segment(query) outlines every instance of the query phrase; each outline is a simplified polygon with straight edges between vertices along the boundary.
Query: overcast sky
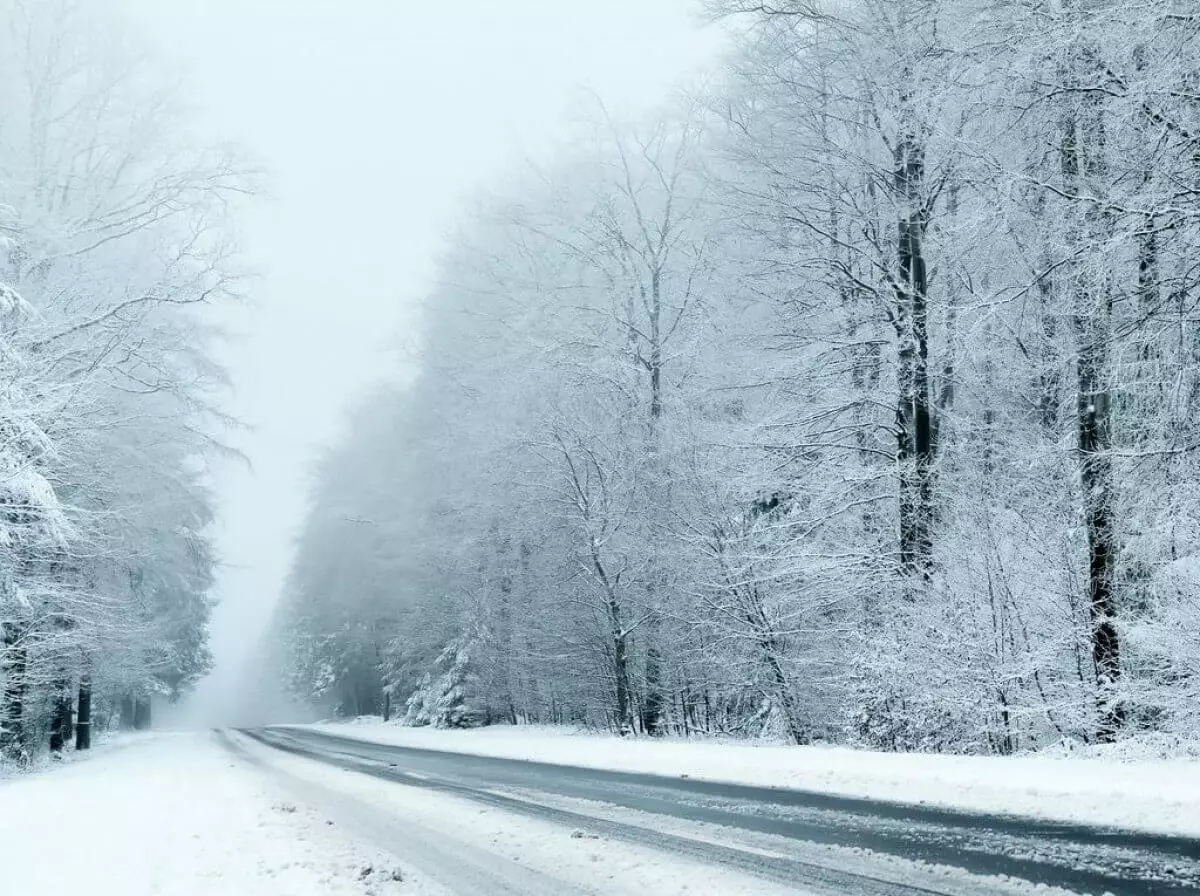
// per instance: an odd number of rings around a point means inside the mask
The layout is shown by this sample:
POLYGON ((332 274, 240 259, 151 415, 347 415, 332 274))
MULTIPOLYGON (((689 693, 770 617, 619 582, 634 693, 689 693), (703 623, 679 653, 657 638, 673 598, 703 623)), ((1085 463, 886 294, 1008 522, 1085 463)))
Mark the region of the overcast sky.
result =
POLYGON ((255 204, 241 221, 249 264, 262 276, 254 288, 254 308, 232 322, 240 337, 226 352, 237 391, 229 408, 254 428, 237 438, 253 469, 230 465, 221 472, 219 547, 225 564, 218 583, 212 645, 219 665, 189 704, 191 720, 218 725, 234 702, 238 675, 277 598, 303 512, 312 461, 336 434, 344 411, 366 387, 398 367, 387 347, 412 321, 414 304, 428 283, 439 243, 465 197, 528 155, 538 159, 566 129, 584 89, 595 90, 614 111, 633 114, 658 104, 673 89, 712 63, 720 36, 698 22, 695 0, 222 0, 118 0, 155 53, 178 70, 207 137, 242 145, 270 174, 272 199, 255 204))

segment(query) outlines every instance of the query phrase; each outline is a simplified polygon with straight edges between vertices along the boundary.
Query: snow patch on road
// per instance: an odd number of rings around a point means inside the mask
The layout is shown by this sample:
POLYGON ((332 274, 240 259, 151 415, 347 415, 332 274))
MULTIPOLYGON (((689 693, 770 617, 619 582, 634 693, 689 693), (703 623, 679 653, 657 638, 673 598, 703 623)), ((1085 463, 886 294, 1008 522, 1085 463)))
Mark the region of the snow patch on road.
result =
POLYGON ((1188 759, 1140 759, 1035 755, 992 757, 883 753, 836 747, 621 738, 616 736, 542 726, 497 726, 467 731, 452 731, 359 721, 355 724, 321 723, 304 727, 346 737, 394 745, 577 766, 802 790, 979 812, 1015 815, 1064 822, 1200 837, 1200 761, 1188 759))
POLYGON ((204 896, 220 893, 241 896, 416 896, 437 891, 393 879, 404 874, 390 857, 354 845, 308 808, 293 802, 250 768, 238 762, 207 733, 159 735, 126 740, 90 759, 0 783, 0 891, 41 896, 78 896, 82 891, 100 896, 204 896))

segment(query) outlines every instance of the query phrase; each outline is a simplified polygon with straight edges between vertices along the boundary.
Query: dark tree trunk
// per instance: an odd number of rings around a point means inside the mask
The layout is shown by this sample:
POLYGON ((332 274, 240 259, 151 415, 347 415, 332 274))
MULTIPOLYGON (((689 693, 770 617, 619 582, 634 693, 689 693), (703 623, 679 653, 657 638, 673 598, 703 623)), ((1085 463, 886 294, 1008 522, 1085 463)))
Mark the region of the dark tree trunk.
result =
POLYGON ((3 673, 4 687, 0 709, 0 754, 12 761, 23 763, 29 759, 25 723, 25 706, 27 686, 27 651, 22 643, 23 631, 16 623, 4 623, 3 628, 3 639, 0 645, 0 669, 3 673))
MULTIPOLYGON (((538 677, 530 671, 530 658, 534 655, 532 627, 523 626, 524 635, 521 641, 520 657, 515 670, 515 683, 517 687, 519 703, 523 707, 520 719, 526 723, 539 723, 542 719, 542 700, 538 677)), ((533 551, 529 544, 522 542, 519 549, 522 588, 521 595, 520 611, 528 620, 534 611, 534 592, 529 582, 531 559, 533 551)))
POLYGON ((607 614, 613 653, 613 668, 616 703, 616 729, 623 735, 633 730, 629 662, 629 634, 623 622, 623 614, 615 584, 609 577, 604 564, 601 559, 597 542, 593 539, 591 546, 591 553, 593 568, 605 594, 604 607, 607 614))
POLYGON ((646 683, 646 696, 643 704, 641 718, 643 730, 651 736, 657 736, 662 733, 664 725, 664 703, 662 683, 661 656, 652 638, 647 650, 645 679, 646 683))
POLYGON ((515 726, 518 718, 515 694, 516 690, 514 668, 515 641, 512 609, 514 577, 509 567, 511 543, 507 537, 501 541, 498 557, 501 567, 499 579, 498 620, 497 630, 498 652, 499 701, 508 721, 515 726))
POLYGON ((661 301, 662 279, 661 273, 656 267, 651 276, 651 300, 649 312, 650 324, 650 336, 649 357, 646 363, 650 377, 651 400, 650 409, 651 424, 655 427, 663 412, 662 388, 663 352, 663 340, 661 332, 661 301))
POLYGON ((798 710, 789 683, 782 667, 779 662, 774 645, 768 643, 763 645, 765 659, 775 682, 789 738, 795 745, 804 745, 810 743, 811 739, 800 722, 798 710))
POLYGON ((747 595, 746 620, 755 632, 755 639, 761 651, 763 661, 775 686, 775 701, 782 714, 789 738, 798 746, 812 741, 801 721, 801 715, 794 696, 791 684, 779 658, 785 654, 786 646, 769 620, 757 587, 751 586, 747 595))
MULTIPOLYGON (((1077 350, 1077 403, 1076 420, 1084 523, 1087 535, 1089 616, 1099 719, 1096 734, 1100 742, 1111 742, 1124 724, 1124 711, 1118 696, 1121 668, 1114 581, 1118 545, 1114 517, 1111 448, 1111 397, 1107 386, 1109 323, 1111 312, 1111 287, 1089 269, 1076 270, 1073 311, 1077 350)), ((1067 195, 1081 195, 1085 173, 1089 182, 1098 182, 1106 170, 1104 112, 1099 98, 1088 94, 1081 111, 1065 115, 1062 128, 1061 168, 1067 195)), ((1088 203, 1070 237, 1099 252, 1107 235, 1107 220, 1096 204, 1088 203)), ((1094 49, 1078 48, 1073 63, 1083 68, 1083 81, 1094 66, 1094 49)), ((1068 73, 1072 81, 1078 78, 1075 72, 1068 73)))
POLYGON ((152 720, 152 709, 150 697, 134 699, 133 727, 137 730, 146 730, 150 729, 152 720))
POLYGON ((1058 329, 1057 318, 1058 310, 1050 268, 1050 253, 1046 250, 1043 263, 1044 271, 1038 278, 1039 297, 1041 301, 1041 332, 1043 339, 1043 351, 1042 368, 1038 376, 1038 407, 1042 425, 1048 430, 1057 430, 1060 423, 1059 415, 1063 385, 1059 368, 1060 358, 1056 343, 1058 329))
POLYGON ((52 715, 49 745, 51 753, 60 754, 72 737, 73 721, 74 716, 70 681, 61 677, 56 683, 54 700, 52 708, 52 715))
POLYGON ((898 447, 897 452, 900 481, 900 567, 909 575, 928 580, 932 564, 932 508, 933 443, 928 361, 928 280, 923 244, 928 218, 925 202, 925 150, 919 138, 910 132, 897 141, 895 152, 894 189, 900 208, 897 245, 898 273, 899 400, 897 410, 898 447))
POLYGON ((383 692, 383 697, 382 718, 385 723, 390 721, 391 711, 391 696, 390 689, 385 688, 383 692))
POLYGON ((620 612, 615 603, 610 603, 610 614, 613 619, 614 629, 613 642, 616 697, 617 730, 623 734, 632 730, 632 718, 630 708, 629 666, 628 649, 628 637, 619 627, 620 612))
POLYGON ((78 710, 75 735, 77 751, 90 749, 91 743, 92 715, 92 684, 90 674, 84 673, 80 681, 78 699, 78 710))
MULTIPOLYGON (((659 596, 660 585, 665 585, 665 579, 659 558, 655 553, 648 571, 648 588, 650 623, 646 628, 646 659, 645 682, 646 694, 641 713, 642 728, 649 735, 656 736, 663 731, 666 701, 663 691, 661 653, 658 646, 660 635, 659 621, 655 606, 659 596)), ((664 409, 663 399, 662 272, 656 266, 651 274, 649 316, 649 356, 646 363, 650 381, 650 429, 649 448, 656 473, 662 474, 659 439, 659 428, 664 409)), ((668 490, 666 494, 658 497, 665 503, 670 501, 670 482, 660 477, 660 483, 665 484, 668 490)), ((657 532, 653 549, 657 547, 659 540, 657 532)))
POLYGON ((628 634, 623 627, 621 609, 607 582, 607 577, 602 575, 605 585, 608 590, 607 609, 611 626, 615 685, 616 709, 616 726, 619 733, 624 734, 632 730, 631 697, 628 648, 628 634))
POLYGON ((1116 694, 1121 672, 1119 639, 1115 621, 1116 611, 1113 587, 1116 551, 1112 503, 1112 470, 1108 452, 1110 445, 1109 396, 1099 379, 1098 345, 1092 344, 1081 349, 1078 365, 1079 387, 1078 429, 1081 460, 1081 482, 1088 547, 1088 576, 1089 610, 1092 632, 1092 648, 1097 683, 1100 720, 1097 735, 1102 742, 1110 742, 1123 724, 1123 712, 1116 694))
POLYGON ((133 730, 135 726, 135 702, 132 696, 127 695, 122 698, 120 706, 120 717, 119 724, 120 730, 125 731, 133 730))

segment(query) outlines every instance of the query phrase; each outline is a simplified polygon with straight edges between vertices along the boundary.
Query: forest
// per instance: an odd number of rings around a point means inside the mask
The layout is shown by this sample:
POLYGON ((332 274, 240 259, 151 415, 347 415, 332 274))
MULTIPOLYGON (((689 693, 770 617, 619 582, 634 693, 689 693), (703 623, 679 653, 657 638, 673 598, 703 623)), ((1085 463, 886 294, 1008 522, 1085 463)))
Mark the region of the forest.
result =
MULTIPOLYGON (((419 333, 396 338, 418 372, 363 399, 319 466, 297 553, 262 656, 301 699, 338 716, 381 714, 421 726, 563 723, 638 735, 712 735, 850 744, 886 750, 1006 754, 1045 747, 1135 740, 1178 751, 1200 736, 1200 268, 1200 19, 1191 3, 1168 0, 721 0, 705 7, 733 36, 720 73, 645 119, 615 120, 598 100, 581 101, 580 125, 547 165, 525 167, 477 198, 447 242, 419 333)), ((8 464, 29 463, 28 496, 70 489, 74 505, 109 507, 72 458, 75 434, 24 423, 86 362, 88 398, 74 398, 72 427, 92 433, 130 400, 121 386, 153 364, 122 347, 92 361, 99 332, 80 328, 74 306, 6 330, 5 361, 23 385, 40 351, 72 359, 10 394, 8 464), (71 334, 48 348, 46 328, 71 334)), ((6 540, 38 608, 71 603, 60 587, 44 594, 43 570, 63 553, 60 510, 39 505, 6 540)), ((35 308, 121 249, 109 244, 12 280, 35 308)), ((38 645, 70 642, 75 654, 37 647, 47 683, 82 662, 99 626, 90 621, 42 625, 38 645)), ((108 218, 77 221, 35 188, 25 202, 57 246, 87 244, 108 218)), ((163 521, 137 518, 136 537, 122 527, 121 571, 163 521)), ((162 475, 176 477, 182 433, 170 432, 162 475)), ((107 562, 77 565, 79 578, 116 578, 107 562)), ((115 535, 102 526, 75 536, 90 545, 115 535)), ((133 451, 119 426, 104 438, 133 451)))
POLYGON ((20 765, 49 750, 90 746, 92 729, 148 727, 153 701, 177 699, 212 663, 206 640, 215 563, 211 538, 210 462, 222 454, 221 371, 214 359, 218 336, 209 307, 238 298, 241 278, 228 212, 253 186, 253 173, 222 147, 197 148, 185 108, 168 86, 174 81, 147 58, 118 22, 92 3, 0 3, 0 440, 0 762, 20 765))

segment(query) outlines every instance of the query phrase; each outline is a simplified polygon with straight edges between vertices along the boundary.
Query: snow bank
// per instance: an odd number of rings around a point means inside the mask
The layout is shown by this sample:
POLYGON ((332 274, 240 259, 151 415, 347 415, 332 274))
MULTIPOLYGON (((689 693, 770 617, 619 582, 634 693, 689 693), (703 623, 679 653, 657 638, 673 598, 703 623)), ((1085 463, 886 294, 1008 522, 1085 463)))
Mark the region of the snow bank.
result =
POLYGON ((135 745, 145 740, 155 738, 157 734, 149 732, 103 732, 97 734, 90 750, 78 751, 69 746, 57 757, 45 752, 37 753, 29 765, 19 765, 0 759, 0 783, 8 778, 15 778, 52 771, 79 762, 84 762, 104 755, 114 750, 135 745))
POLYGON ((980 812, 1017 815, 1049 820, 1200 837, 1200 761, 1189 759, 1135 759, 1059 756, 979 757, 881 753, 837 747, 802 747, 734 742, 631 739, 561 728, 499 726, 467 731, 411 728, 359 719, 352 724, 320 723, 304 727, 352 738, 404 746, 561 764, 811 791, 980 812))

